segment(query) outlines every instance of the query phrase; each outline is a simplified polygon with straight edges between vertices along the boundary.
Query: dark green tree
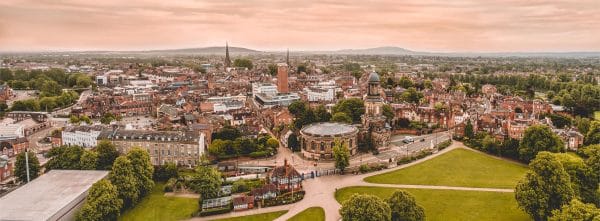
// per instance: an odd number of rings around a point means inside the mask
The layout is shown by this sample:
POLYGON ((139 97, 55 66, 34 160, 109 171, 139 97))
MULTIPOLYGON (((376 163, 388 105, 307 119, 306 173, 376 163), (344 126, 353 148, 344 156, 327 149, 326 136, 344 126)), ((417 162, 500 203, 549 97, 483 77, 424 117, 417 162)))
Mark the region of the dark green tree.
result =
POLYGON ((533 159, 529 165, 530 169, 524 178, 519 181, 515 190, 515 196, 520 208, 531 216, 535 221, 545 221, 550 216, 552 211, 559 208, 568 203, 574 198, 574 193, 571 184, 570 177, 561 164, 557 157, 550 152, 542 151, 533 159))
POLYGON ((62 146, 56 147, 51 149, 46 155, 51 160, 48 160, 45 166, 47 170, 57 169, 70 170, 77 170, 81 169, 80 160, 81 162, 81 157, 84 152, 83 148, 79 146, 62 146))
POLYGON ((117 151, 116 146, 109 141, 107 140, 101 140, 96 147, 95 150, 98 154, 98 169, 103 170, 110 170, 115 159, 119 156, 119 152, 117 151))
POLYGON ((464 129, 464 133, 465 137, 468 137, 466 138, 472 139, 474 136, 474 131, 473 126, 470 120, 467 120, 467 122, 464 129))
POLYGON ((385 116, 388 121, 392 121, 395 115, 393 108, 388 104, 386 104, 382 106, 382 111, 384 116, 385 116))
POLYGON ((591 204, 585 204, 579 201, 580 200, 573 199, 570 203, 565 205, 559 210, 553 210, 551 218, 550 216, 549 221, 595 221, 600 220, 600 210, 595 205, 591 204))
POLYGON ((592 121, 590 124, 589 129, 586 135, 585 136, 584 142, 586 145, 599 144, 600 144, 600 121, 592 121))
POLYGON ((96 170, 98 167, 98 153, 94 151, 86 150, 85 149, 82 155, 81 154, 80 163, 80 169, 85 170, 96 170))
POLYGON ((82 221, 107 221, 116 220, 119 216, 123 203, 121 199, 119 199, 118 194, 117 188, 107 180, 103 179, 94 184, 90 189, 88 195, 84 204, 80 210, 77 215, 77 220, 82 221))
POLYGON ((178 178, 178 169, 176 164, 174 163, 165 163, 167 164, 156 166, 155 168, 153 178, 157 181, 161 181, 163 182, 168 180, 171 178, 178 178))
POLYGON ((365 112, 365 108, 363 100, 356 98, 349 98, 351 99, 346 99, 339 101, 333 108, 333 112, 335 116, 335 113, 342 112, 351 117, 353 122, 360 122, 362 116, 365 112))
POLYGON ((417 204, 415 198, 411 194, 403 190, 399 190, 394 192, 391 197, 387 201, 387 203, 391 209, 391 221, 425 221, 425 215, 423 207, 417 204))
POLYGON ((354 194, 347 200, 343 202, 339 212, 342 217, 342 220, 347 221, 387 221, 391 220, 391 209, 383 200, 378 197, 371 195, 364 195, 354 194))
POLYGON ((148 152, 138 147, 135 147, 129 151, 126 156, 131 162, 136 180, 136 182, 140 195, 141 196, 145 196, 153 188, 154 184, 152 177, 154 171, 154 167, 152 166, 148 152))
POLYGON ((298 136, 294 133, 293 133, 288 136, 288 148, 289 148, 293 151, 300 151, 300 143, 298 139, 298 136))
MULTIPOLYGON (((23 182, 27 182, 26 161, 25 156, 25 152, 22 152, 17 155, 16 159, 14 172, 15 176, 19 181, 23 182)), ((39 175, 40 169, 41 169, 39 161, 37 157, 34 153, 30 152, 28 152, 28 156, 29 172, 30 180, 32 180, 38 177, 39 175)))
POLYGON ((522 140, 520 141, 519 152, 520 159, 524 161, 528 162, 536 156, 538 152, 542 151, 557 152, 564 152, 564 144, 562 140, 548 127, 544 125, 533 125, 526 129, 523 136, 522 140))
POLYGON ((351 124, 352 122, 352 118, 345 113, 343 112, 337 112, 339 113, 335 113, 332 118, 331 121, 336 122, 351 124))
POLYGON ((216 168, 212 168, 203 166, 198 166, 196 169, 196 173, 189 182, 189 187, 201 196, 200 202, 204 199, 208 199, 218 197, 220 190, 222 182, 221 175, 216 168))
POLYGON ((133 166, 130 160, 125 156, 121 156, 116 159, 112 167, 112 171, 110 172, 109 179, 113 185, 117 188, 119 198, 123 200, 123 208, 130 208, 138 202, 140 195, 139 190, 137 184, 133 166))
POLYGON ((335 168, 341 170, 342 174, 344 173, 345 169, 349 166, 350 152, 346 144, 341 142, 337 139, 334 143, 334 147, 332 148, 333 156, 333 157, 335 161, 335 168))
POLYGON ((235 67, 244 67, 250 70, 253 68, 253 64, 251 60, 243 58, 239 58, 234 60, 233 65, 235 67))

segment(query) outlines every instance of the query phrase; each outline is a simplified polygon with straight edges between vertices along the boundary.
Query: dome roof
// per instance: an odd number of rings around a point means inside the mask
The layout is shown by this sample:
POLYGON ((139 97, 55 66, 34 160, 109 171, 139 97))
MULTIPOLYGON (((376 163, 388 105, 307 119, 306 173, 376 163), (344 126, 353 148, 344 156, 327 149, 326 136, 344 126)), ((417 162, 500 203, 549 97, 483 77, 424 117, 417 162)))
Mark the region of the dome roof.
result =
POLYGON ((347 134, 351 134, 356 132, 359 130, 355 126, 347 124, 334 122, 323 122, 319 123, 314 123, 306 126, 300 131, 304 134, 320 136, 342 136, 347 134))
POLYGON ((375 82, 379 83, 380 82, 380 78, 379 76, 376 72, 372 72, 369 76, 369 77, 368 81, 371 82, 375 82))

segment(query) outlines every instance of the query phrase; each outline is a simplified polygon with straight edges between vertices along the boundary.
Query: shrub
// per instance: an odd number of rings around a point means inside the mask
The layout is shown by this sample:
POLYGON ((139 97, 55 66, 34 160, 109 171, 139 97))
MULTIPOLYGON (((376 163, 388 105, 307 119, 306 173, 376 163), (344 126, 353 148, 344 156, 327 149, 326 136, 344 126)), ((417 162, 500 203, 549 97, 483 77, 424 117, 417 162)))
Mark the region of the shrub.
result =
POLYGON ((263 207, 269 207, 273 206, 284 205, 294 203, 299 201, 302 200, 305 194, 305 191, 294 191, 292 195, 292 192, 288 192, 280 195, 273 199, 265 200, 264 199, 264 203, 263 207))
POLYGON ((415 158, 411 156, 407 156, 402 158, 401 158, 397 161, 397 165, 401 165, 409 163, 415 160, 415 158))
POLYGON ((360 165, 359 170, 360 173, 366 173, 371 171, 371 167, 370 169, 369 165, 365 164, 361 164, 363 165, 360 165))
POLYGON ((265 157, 271 154, 270 153, 269 151, 256 151, 258 152, 253 152, 248 155, 249 157, 254 158, 258 158, 265 157))
POLYGON ((172 192, 174 191, 176 187, 178 182, 177 183, 177 179, 173 178, 170 178, 167 182, 164 187, 164 192, 172 192))
POLYGON ((448 140, 437 144, 436 147, 438 150, 442 150, 446 148, 451 145, 452 141, 451 143, 451 140, 448 140))

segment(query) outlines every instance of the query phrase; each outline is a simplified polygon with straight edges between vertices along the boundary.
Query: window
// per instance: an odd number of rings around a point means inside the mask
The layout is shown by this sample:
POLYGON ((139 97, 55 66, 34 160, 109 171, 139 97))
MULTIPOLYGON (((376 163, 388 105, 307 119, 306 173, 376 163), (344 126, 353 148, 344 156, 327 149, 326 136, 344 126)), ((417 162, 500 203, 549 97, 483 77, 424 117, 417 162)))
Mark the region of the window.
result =
POLYGON ((323 142, 321 142, 320 146, 320 150, 323 151, 325 150, 325 143, 323 142))

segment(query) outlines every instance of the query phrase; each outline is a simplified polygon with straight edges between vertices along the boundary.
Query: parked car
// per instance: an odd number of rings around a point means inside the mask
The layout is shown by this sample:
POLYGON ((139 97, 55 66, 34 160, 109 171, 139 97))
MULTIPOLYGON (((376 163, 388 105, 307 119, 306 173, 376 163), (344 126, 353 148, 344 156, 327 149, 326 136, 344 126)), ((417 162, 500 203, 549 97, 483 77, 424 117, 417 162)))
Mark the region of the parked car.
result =
POLYGON ((408 144, 409 143, 415 142, 414 141, 414 139, 413 138, 409 136, 405 136, 405 139, 404 137, 403 142, 408 144))

